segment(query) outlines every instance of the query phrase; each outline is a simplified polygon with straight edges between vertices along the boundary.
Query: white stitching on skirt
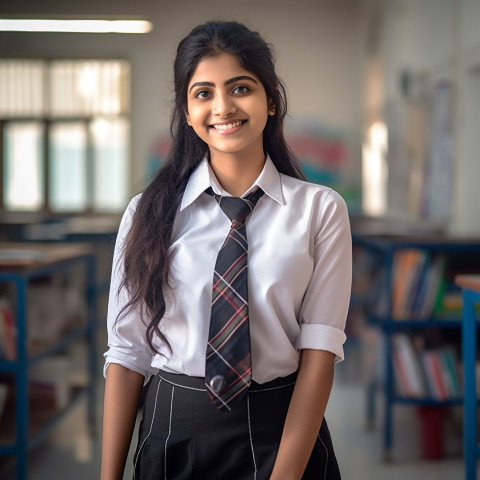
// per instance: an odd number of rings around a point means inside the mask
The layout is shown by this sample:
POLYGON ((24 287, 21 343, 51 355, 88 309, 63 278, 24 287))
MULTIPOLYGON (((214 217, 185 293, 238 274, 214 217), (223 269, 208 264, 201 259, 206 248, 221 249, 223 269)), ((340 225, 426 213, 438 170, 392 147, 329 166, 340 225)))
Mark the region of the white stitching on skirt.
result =
POLYGON ((321 443, 325 450, 326 454, 325 466, 324 471, 323 479, 326 480, 327 476, 327 470, 328 460, 329 454, 328 449, 321 438, 319 432, 318 437, 321 443))
POLYGON ((268 391, 276 390, 288 387, 296 384, 293 382, 291 383, 275 387, 267 388, 262 389, 262 388, 253 389, 249 390, 249 393, 256 393, 268 391))
POLYGON ((165 441, 164 452, 164 479, 167 480, 167 471, 166 467, 167 453, 167 444, 171 434, 172 420, 173 404, 174 390, 175 386, 172 386, 172 390, 170 408, 169 428, 169 432, 167 437, 165 441))
POLYGON ((253 480, 256 480, 257 472, 257 468, 256 464, 255 455, 253 444, 252 431, 251 431, 250 410, 250 399, 248 393, 247 396, 247 410, 248 424, 250 443, 252 453, 252 457, 254 466, 254 475, 253 480))
POLYGON ((205 391, 206 393, 207 389, 206 388, 204 389, 195 388, 175 383, 158 375, 159 377, 167 383, 171 384, 172 386, 176 386, 180 388, 183 388, 191 390, 200 391, 205 391))
MULTIPOLYGON (((147 435, 143 441, 138 451, 138 452, 134 467, 134 471, 136 469, 136 465, 140 456, 141 451, 146 441, 149 437, 152 431, 156 411, 159 388, 161 383, 161 379, 158 383, 155 398, 155 403, 150 427, 149 431, 147 435)), ((134 480, 135 480, 135 472, 134 474, 134 480)))

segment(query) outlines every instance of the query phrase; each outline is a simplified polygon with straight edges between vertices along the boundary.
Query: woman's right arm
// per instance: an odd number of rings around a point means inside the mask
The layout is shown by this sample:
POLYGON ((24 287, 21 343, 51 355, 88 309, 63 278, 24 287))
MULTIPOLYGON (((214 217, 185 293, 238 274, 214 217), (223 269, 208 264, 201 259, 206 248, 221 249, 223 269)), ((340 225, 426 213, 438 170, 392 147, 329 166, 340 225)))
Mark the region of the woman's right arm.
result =
POLYGON ((122 480, 136 418, 140 393, 144 382, 144 377, 140 374, 112 362, 108 367, 106 374, 106 380, 104 402, 102 445, 101 480, 122 480))

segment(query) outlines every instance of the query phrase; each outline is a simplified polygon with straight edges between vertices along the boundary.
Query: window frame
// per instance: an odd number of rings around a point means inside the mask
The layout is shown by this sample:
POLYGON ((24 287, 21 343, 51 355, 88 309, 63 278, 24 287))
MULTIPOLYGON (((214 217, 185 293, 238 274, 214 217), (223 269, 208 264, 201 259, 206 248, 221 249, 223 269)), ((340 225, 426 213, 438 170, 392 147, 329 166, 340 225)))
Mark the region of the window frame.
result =
MULTIPOLYGON (((126 105, 120 113, 111 114, 70 115, 55 115, 48 113, 41 115, 6 115, 0 114, 0 213, 4 216, 15 216, 22 217, 37 216, 60 217, 89 214, 102 215, 120 214, 121 208, 117 211, 96 209, 93 203, 94 199, 93 191, 94 185, 94 146, 92 141, 91 124, 100 118, 125 120, 129 126, 129 132, 127 137, 126 168, 130 170, 131 160, 131 94, 132 76, 131 61, 123 57, 59 57, 27 57, 2 55, 0 61, 22 60, 27 61, 41 61, 45 64, 43 90, 45 111, 49 111, 50 103, 50 78, 49 74, 51 66, 54 62, 125 62, 129 67, 129 74, 127 86, 127 100, 121 100, 121 105, 126 105), (41 124, 43 129, 43 204, 38 210, 15 210, 7 209, 5 205, 5 141, 5 127, 11 123, 22 123, 33 122, 41 124), (86 159, 85 157, 87 200, 86 207, 81 210, 53 210, 50 205, 51 191, 50 173, 51 168, 50 129, 54 123, 83 123, 86 130, 86 159)), ((122 86, 121 91, 126 87, 122 86)))

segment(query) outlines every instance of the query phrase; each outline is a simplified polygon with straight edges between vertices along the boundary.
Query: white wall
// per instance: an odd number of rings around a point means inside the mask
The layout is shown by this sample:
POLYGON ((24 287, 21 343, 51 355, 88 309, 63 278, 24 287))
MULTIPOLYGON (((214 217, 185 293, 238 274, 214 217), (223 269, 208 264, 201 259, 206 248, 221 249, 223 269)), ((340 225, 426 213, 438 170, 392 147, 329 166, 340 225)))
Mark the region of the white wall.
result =
MULTIPOLYGON (((9 5, 0 4, 0 14, 78 14, 143 15, 154 22, 154 31, 146 35, 16 34, 0 34, 0 56, 81 57, 121 57, 130 60, 132 67, 132 174, 131 189, 133 194, 141 188, 146 163, 154 141, 158 134, 168 129, 172 88, 172 63, 178 41, 198 23, 211 19, 233 19, 244 22, 252 28, 259 30, 264 37, 276 47, 278 61, 277 69, 287 86, 290 104, 290 112, 294 120, 313 120, 352 132, 354 137, 361 124, 361 47, 359 37, 358 7, 361 2, 354 0, 245 0, 241 2, 226 0, 178 0, 174 1, 86 0, 81 2, 17 0, 9 5)), ((351 174, 354 178, 359 170, 360 158, 357 149, 353 146, 351 174)))
POLYGON ((459 86, 459 97, 457 129, 458 133, 458 160, 456 172, 456 192, 453 228, 463 232, 480 233, 480 90, 480 2, 476 0, 461 0, 459 11, 459 26, 458 39, 459 49, 457 60, 457 74, 459 86))
MULTIPOLYGON (((476 0, 401 0, 377 1, 373 0, 367 3, 379 5, 382 12, 381 31, 381 60, 383 74, 382 83, 383 89, 381 102, 384 106, 399 97, 399 74, 403 69, 418 73, 425 72, 433 80, 444 78, 453 80, 455 88, 454 142, 453 148, 454 158, 452 213, 447 226, 451 231, 463 233, 471 232, 479 234, 480 230, 480 215, 477 208, 480 203, 480 160, 479 156, 480 148, 480 45, 480 2, 476 0)), ((438 195, 445 194, 440 191, 438 195)))

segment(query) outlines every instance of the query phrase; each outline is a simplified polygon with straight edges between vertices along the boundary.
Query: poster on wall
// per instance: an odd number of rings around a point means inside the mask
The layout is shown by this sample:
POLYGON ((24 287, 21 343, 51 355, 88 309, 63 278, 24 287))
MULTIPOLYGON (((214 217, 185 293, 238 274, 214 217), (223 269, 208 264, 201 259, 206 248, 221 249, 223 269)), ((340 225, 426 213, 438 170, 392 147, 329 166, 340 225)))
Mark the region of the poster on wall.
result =
POLYGON ((338 192, 346 201, 351 212, 361 209, 361 197, 360 186, 355 183, 355 175, 352 168, 352 135, 346 130, 336 127, 323 124, 317 121, 296 121, 295 126, 289 125, 286 130, 286 140, 299 162, 307 181, 327 186, 338 192))
POLYGON ((308 129, 300 129, 297 131, 289 131, 287 137, 287 141, 290 147, 300 162, 303 171, 308 180, 312 182, 329 186, 338 186, 341 182, 342 172, 345 167, 347 160, 347 150, 343 136, 339 132, 329 131, 320 127, 315 129, 311 127, 308 129))
POLYGON ((388 212, 393 215, 408 216, 415 219, 427 219, 437 223, 444 223, 450 218, 453 196, 453 120, 454 110, 453 87, 451 81, 443 80, 433 83, 423 74, 411 74, 409 82, 412 86, 402 98, 391 99, 385 106, 385 117, 388 129, 388 212))
POLYGON ((454 91, 452 83, 448 81, 440 81, 435 86, 433 91, 431 117, 431 127, 428 158, 425 179, 423 211, 424 215, 435 220, 447 220, 451 214, 453 195, 454 166, 453 151, 453 137, 454 91))

